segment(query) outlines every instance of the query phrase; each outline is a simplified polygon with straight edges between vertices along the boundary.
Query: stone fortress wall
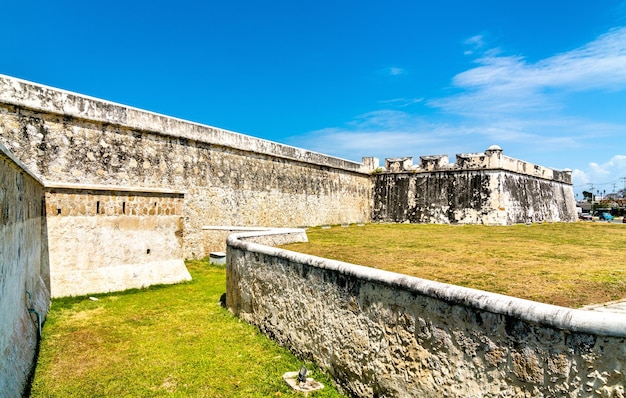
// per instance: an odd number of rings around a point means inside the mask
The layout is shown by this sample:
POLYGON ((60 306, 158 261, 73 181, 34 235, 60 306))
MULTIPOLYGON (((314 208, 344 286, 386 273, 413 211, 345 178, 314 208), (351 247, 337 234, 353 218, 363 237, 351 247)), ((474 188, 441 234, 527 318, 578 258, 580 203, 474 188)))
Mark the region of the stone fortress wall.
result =
POLYGON ((189 279, 182 259, 206 257, 213 250, 226 247, 222 241, 218 247, 203 226, 212 225, 257 226, 312 225, 336 223, 369 222, 371 210, 371 190, 370 175, 362 164, 159 115, 0 75, 0 141, 43 181, 46 189, 53 296, 59 296, 111 291, 153 283, 164 283, 189 279), (135 208, 140 202, 153 203, 152 210, 135 208))
MULTIPOLYGON (((501 156, 486 153, 457 157, 457 170, 445 165, 443 157, 423 157, 424 173, 389 161, 387 170, 377 174, 377 160, 364 157, 362 164, 181 120, 0 75, 0 144, 3 145, 3 159, 16 165, 6 169, 37 180, 28 196, 39 197, 39 209, 30 209, 31 221, 13 220, 10 228, 3 227, 3 238, 18 228, 22 232, 6 241, 2 256, 14 256, 3 262, 3 283, 15 290, 1 290, 0 303, 16 304, 22 294, 21 267, 31 270, 29 292, 34 298, 25 305, 46 307, 50 297, 113 291, 190 279, 182 259, 204 257, 216 249, 223 249, 223 230, 238 228, 363 223, 374 221, 514 223, 538 220, 569 221, 575 216, 571 184, 568 175, 501 156), (428 187, 445 187, 446 193, 417 194, 422 184, 414 176, 429 176, 428 187), (524 198, 537 190, 524 190, 527 185, 540 184, 546 195, 535 199, 524 198), (562 192, 556 199, 573 206, 555 207, 552 195, 562 192), (205 226, 227 227, 216 229, 222 243, 205 226), (35 229, 38 221, 42 224, 40 241, 31 237, 40 233, 35 229), (455 176, 474 173, 480 178, 462 179, 455 176), (30 293, 30 290, 44 292, 43 285, 49 290, 48 295, 30 293), (510 187, 519 186, 519 194, 513 195, 510 187), (433 204, 424 205, 426 198, 433 199, 433 204), (511 215, 511 209, 526 216, 511 215), (395 200, 402 205, 392 209, 395 200)), ((0 187, 5 207, 19 209, 23 206, 21 193, 7 197, 10 185, 0 187)), ((17 327, 24 324, 24 314, 8 318, 2 327, 17 327)))
POLYGON ((212 251, 225 249, 225 232, 203 226, 268 227, 358 223, 374 221, 506 224, 539 221, 574 221, 576 214, 570 173, 556 171, 504 156, 501 150, 491 148, 484 153, 457 155, 457 164, 449 164, 446 156, 423 156, 418 167, 412 166, 410 158, 389 159, 381 173, 377 173, 377 160, 369 157, 358 163, 156 114, 0 75, 0 141, 45 184, 50 228, 50 266, 53 271, 52 296, 110 291, 150 283, 159 277, 153 273, 163 266, 167 281, 188 279, 181 259, 205 257, 212 251), (133 210, 140 200, 159 205, 153 209, 165 209, 155 195, 178 202, 168 213, 133 210), (90 291, 71 289, 77 280, 89 280, 81 286, 94 289, 90 291), (69 246, 79 243, 83 253, 78 253, 69 246), (121 283, 110 277, 103 278, 104 274, 119 275, 121 283))
POLYGON ((39 341, 40 325, 45 319, 50 303, 48 258, 47 260, 47 238, 43 207, 44 189, 41 180, 28 172, 22 163, 0 144, 0 394, 4 397, 20 397, 29 377, 39 341))

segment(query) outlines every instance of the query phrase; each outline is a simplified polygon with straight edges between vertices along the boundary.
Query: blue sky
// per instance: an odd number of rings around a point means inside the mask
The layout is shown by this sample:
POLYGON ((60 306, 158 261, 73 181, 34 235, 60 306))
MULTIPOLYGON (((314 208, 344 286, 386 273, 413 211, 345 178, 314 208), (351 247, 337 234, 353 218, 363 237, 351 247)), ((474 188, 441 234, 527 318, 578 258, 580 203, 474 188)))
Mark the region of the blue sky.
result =
POLYGON ((494 143, 502 147, 506 155, 558 169, 572 168, 576 193, 588 190, 612 192, 625 186, 626 168, 626 0, 514 1, 403 1, 282 1, 132 1, 82 2, 28 0, 3 3, 0 26, 3 42, 0 54, 0 73, 136 107, 357 161, 363 156, 390 157, 431 155, 481 152, 494 143))

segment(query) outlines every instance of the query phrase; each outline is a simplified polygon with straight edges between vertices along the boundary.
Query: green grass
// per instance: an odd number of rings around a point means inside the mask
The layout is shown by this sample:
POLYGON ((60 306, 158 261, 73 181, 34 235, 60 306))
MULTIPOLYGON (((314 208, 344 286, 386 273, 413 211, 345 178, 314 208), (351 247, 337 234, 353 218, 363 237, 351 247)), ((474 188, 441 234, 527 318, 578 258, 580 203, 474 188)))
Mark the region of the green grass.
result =
POLYGON ((310 242, 286 245, 287 249, 424 278, 573 308, 626 298, 626 266, 623 259, 626 246, 626 225, 601 222, 578 222, 574 223, 551 223, 512 226, 396 224, 372 224, 363 226, 335 227, 330 229, 310 228, 307 232, 310 242))
MULTIPOLYGON (((233 316, 218 304, 220 295, 225 292, 225 268, 208 265, 205 261, 187 262, 193 282, 96 296, 99 301, 92 301, 87 297, 55 299, 43 329, 39 358, 31 393, 32 397, 275 397, 297 396, 281 378, 285 372, 299 370, 302 363, 289 352, 258 332, 255 328, 233 316)), ((313 377, 325 384, 325 389, 309 397, 340 397, 329 378, 311 364, 307 363, 313 377)))

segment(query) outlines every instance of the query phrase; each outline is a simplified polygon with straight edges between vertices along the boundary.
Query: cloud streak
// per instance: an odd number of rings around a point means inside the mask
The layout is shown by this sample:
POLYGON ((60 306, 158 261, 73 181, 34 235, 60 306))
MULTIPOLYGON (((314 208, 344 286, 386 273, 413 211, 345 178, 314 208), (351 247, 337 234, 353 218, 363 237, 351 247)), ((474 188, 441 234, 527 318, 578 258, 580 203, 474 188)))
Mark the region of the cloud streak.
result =
MULTIPOLYGON (((560 93, 594 90, 619 91, 626 88, 626 28, 618 28, 610 31, 585 46, 532 63, 527 62, 523 56, 501 56, 497 50, 488 50, 475 61, 479 66, 460 73, 453 78, 453 86, 463 92, 447 98, 429 100, 430 105, 451 113, 477 118, 505 114, 519 114, 520 112, 553 110, 560 109, 559 98, 560 93)), ((480 39, 473 39, 472 44, 480 39)))

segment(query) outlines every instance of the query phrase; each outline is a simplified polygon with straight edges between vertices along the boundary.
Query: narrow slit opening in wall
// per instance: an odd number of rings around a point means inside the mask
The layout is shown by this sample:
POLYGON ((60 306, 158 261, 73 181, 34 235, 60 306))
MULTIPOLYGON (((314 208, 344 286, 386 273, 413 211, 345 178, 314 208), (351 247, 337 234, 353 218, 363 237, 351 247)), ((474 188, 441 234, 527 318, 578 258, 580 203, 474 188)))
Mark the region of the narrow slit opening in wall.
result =
POLYGON ((151 250, 149 249, 147 249, 147 254, 150 254, 151 250))
POLYGON ((62 209, 61 208, 57 208, 57 215, 61 215, 62 211, 62 209))
POLYGON ((122 213, 125 214, 126 205, 124 201, 122 204, 122 213))
POLYGON ((97 201, 96 206, 96 214, 100 214, 100 201, 97 201))

